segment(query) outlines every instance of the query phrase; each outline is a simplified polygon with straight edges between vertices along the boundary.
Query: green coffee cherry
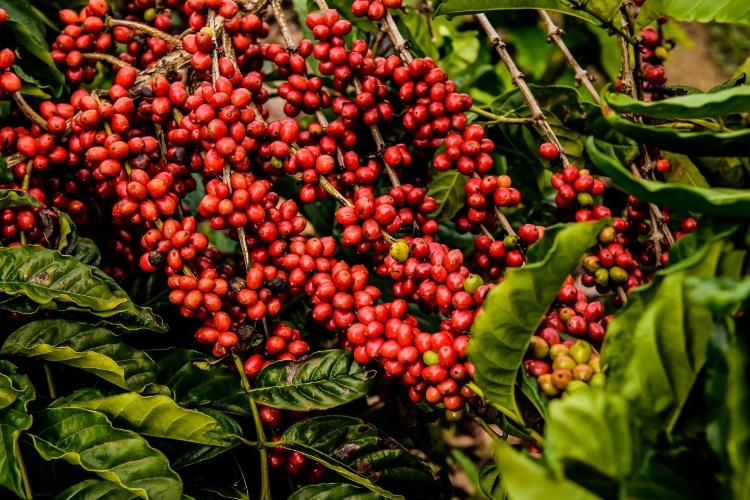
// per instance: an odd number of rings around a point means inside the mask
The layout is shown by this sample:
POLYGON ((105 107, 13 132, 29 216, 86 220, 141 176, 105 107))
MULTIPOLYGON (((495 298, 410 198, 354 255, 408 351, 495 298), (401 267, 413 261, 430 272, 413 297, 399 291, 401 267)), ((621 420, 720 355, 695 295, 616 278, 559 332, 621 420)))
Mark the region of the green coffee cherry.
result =
POLYGON ((598 257, 593 255, 589 255, 583 259, 583 268, 589 273, 594 273, 601 267, 598 257))
POLYGON ((143 12, 143 19, 148 22, 149 22, 155 19, 156 15, 156 11, 154 8, 150 8, 143 12))
POLYGON ((460 421, 463 417, 464 413, 463 409, 455 411, 451 410, 446 410, 445 413, 445 417, 448 422, 456 422, 460 421))
POLYGON ((535 359, 545 359, 549 353, 550 347, 545 340, 538 336, 533 336, 531 340, 527 350, 527 354, 531 357, 535 359))
POLYGON ((553 362, 552 366, 553 370, 566 369, 572 371, 577 364, 571 356, 567 355, 559 355, 553 362))
POLYGON ((577 391, 586 387, 588 387, 586 383, 582 381, 573 379, 569 382, 565 390, 566 394, 573 393, 577 391))
POLYGON ((552 383, 551 374, 545 374, 538 377, 537 381, 542 392, 549 397, 554 397, 560 394, 558 390, 552 383))
POLYGON ((583 192, 577 194, 577 200, 580 206, 587 207, 594 205, 594 200, 593 196, 589 193, 583 192))
POLYGON ((609 271, 609 277, 614 281, 619 283, 626 282, 628 278, 628 272, 623 269, 617 266, 613 266, 609 271))
POLYGON ((602 371, 601 362, 601 358, 598 356, 592 356, 588 363, 588 365, 592 368, 595 373, 601 373, 602 371))
POLYGON ((404 239, 399 239, 392 244, 390 249, 390 253, 391 257, 400 262, 404 262, 408 259, 410 252, 409 245, 404 239))
POLYGON ((428 350, 423 354, 422 358, 424 363, 429 366, 435 365, 439 363, 439 358, 438 353, 432 350, 428 350))
POLYGON ((513 235, 508 235, 503 239, 503 243, 506 248, 511 249, 516 247, 518 243, 518 237, 513 235))
POLYGON ((587 342, 582 340, 578 340, 569 350, 570 354, 576 362, 580 364, 587 363, 591 357, 592 351, 591 345, 587 342))
POLYGON ((609 283, 609 271, 605 268, 600 268, 596 270, 594 275, 596 283, 601 286, 607 286, 609 283))
POLYGON ((616 236, 616 232, 613 226, 607 226, 600 232, 599 237, 599 241, 602 243, 607 244, 611 243, 615 240, 616 236))
POLYGON ((606 379, 605 375, 602 373, 595 373, 592 377, 589 382, 589 385, 598 387, 602 387, 605 385, 606 379))
POLYGON ((568 348, 563 344, 561 343, 550 346, 549 353, 550 356, 553 360, 562 355, 568 355, 568 348))
POLYGON ((484 284, 482 277, 476 274, 471 274, 464 280, 464 290, 469 293, 472 294, 477 291, 478 288, 484 284))

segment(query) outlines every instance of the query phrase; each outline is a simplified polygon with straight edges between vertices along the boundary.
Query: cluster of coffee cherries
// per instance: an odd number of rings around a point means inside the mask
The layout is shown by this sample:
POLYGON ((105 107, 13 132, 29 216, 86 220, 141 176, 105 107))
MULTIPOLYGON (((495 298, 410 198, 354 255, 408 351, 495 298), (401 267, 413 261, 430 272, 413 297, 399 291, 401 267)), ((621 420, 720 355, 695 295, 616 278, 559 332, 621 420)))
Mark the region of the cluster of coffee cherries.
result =
POLYGON ((641 57, 642 65, 641 70, 645 81, 642 83, 644 91, 651 93, 653 98, 658 99, 661 93, 661 88, 667 83, 667 78, 664 66, 664 62, 668 55, 671 45, 664 41, 661 21, 656 28, 649 26, 643 28, 639 34, 641 57))
POLYGON ((387 9, 401 9, 403 0, 355 0, 351 6, 351 10, 354 15, 358 17, 366 17, 373 21, 380 21, 387 15, 387 9))
POLYGON ((579 339, 585 339, 594 344, 600 346, 606 334, 606 326, 612 316, 606 314, 603 303, 599 300, 592 300, 574 284, 573 278, 569 276, 559 291, 555 304, 551 307, 541 325, 538 334, 544 338, 554 339, 556 335, 562 335, 579 339))
POLYGON ((524 365, 527 375, 535 378, 542 393, 551 398, 558 397, 584 388, 588 385, 593 386, 603 386, 606 380, 599 356, 595 352, 591 344, 584 340, 575 340, 571 339, 561 340, 558 335, 536 335, 531 338, 524 365))

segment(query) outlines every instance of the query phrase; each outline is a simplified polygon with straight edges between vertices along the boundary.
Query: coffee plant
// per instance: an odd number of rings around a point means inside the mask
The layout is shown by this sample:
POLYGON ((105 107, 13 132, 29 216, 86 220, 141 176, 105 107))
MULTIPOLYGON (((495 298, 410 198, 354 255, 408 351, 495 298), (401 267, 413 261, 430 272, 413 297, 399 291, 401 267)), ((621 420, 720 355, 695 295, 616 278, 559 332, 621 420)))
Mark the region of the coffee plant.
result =
POLYGON ((750 58, 729 81, 707 91, 671 84, 664 64, 675 45, 688 39, 678 22, 750 24, 747 1, 663 0, 0 0, 0 313, 6 326, 0 345, 0 482, 3 497, 71 499, 174 499, 701 498, 750 498, 750 342, 744 313, 750 302, 748 263, 750 192, 750 58))

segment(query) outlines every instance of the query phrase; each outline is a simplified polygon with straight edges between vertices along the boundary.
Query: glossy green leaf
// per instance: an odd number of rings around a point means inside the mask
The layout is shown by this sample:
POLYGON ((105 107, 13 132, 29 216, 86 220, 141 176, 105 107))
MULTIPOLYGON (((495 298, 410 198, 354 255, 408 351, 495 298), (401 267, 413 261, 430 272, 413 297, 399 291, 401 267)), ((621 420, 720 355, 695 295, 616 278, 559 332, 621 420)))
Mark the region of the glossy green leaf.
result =
POLYGON ((360 486, 346 483, 322 483, 318 484, 311 484, 297 490, 288 497, 288 500, 375 500, 382 499, 383 497, 360 486))
MULTIPOLYGON (((595 17, 581 9, 573 8, 578 2, 567 0, 437 0, 435 4, 435 15, 453 15, 492 11, 540 9, 559 12, 580 18, 595 24, 600 24, 595 17)), ((620 3, 606 0, 593 0, 588 2, 588 7, 606 18, 610 17, 620 3)))
POLYGON ((0 294, 22 297, 35 304, 35 307, 27 306, 32 311, 40 308, 56 310, 75 310, 88 312, 104 318, 110 322, 130 328, 142 328, 160 331, 166 329, 163 321, 149 309, 136 306, 115 281, 98 268, 84 264, 74 257, 63 255, 56 251, 36 246, 24 246, 0 249, 0 294))
POLYGON ((36 199, 24 191, 17 189, 0 189, 0 209, 19 206, 26 206, 39 207, 41 206, 36 199))
POLYGON ((365 368, 353 361, 352 351, 336 349, 316 352, 295 361, 280 361, 267 366, 259 373, 251 393, 257 403, 286 410, 299 411, 324 410, 348 403, 366 395, 374 381, 375 372, 365 368))
POLYGON ((88 371, 124 389, 140 391, 156 381, 156 365, 149 355, 128 345, 119 337, 106 328, 86 323, 61 319, 31 321, 9 335, 0 350, 1 354, 37 358, 45 361, 61 363, 88 371))
POLYGON ((667 16, 676 21, 695 21, 705 23, 710 22, 750 24, 750 4, 744 0, 726 0, 719 2, 688 0, 648 0, 641 8, 636 20, 639 27, 644 26, 663 16, 667 16))
POLYGON ((601 356, 607 365, 607 390, 623 395, 633 406, 632 411, 649 424, 647 432, 653 435, 661 429, 670 430, 674 426, 692 387, 705 362, 706 348, 713 324, 711 312, 705 307, 690 300, 685 284, 686 277, 712 277, 716 271, 722 252, 722 242, 708 244, 699 254, 677 264, 677 270, 668 268, 659 274, 655 280, 632 291, 625 306, 609 324, 601 356))
POLYGON ((710 186, 698 168, 688 156, 663 151, 662 155, 670 161, 671 165, 671 170, 664 175, 665 181, 669 183, 702 188, 709 188, 710 186))
POLYGON ((411 49, 418 57, 430 57, 437 62, 440 59, 439 44, 436 39, 435 29, 432 25, 433 20, 429 14, 424 14, 414 10, 405 15, 398 16, 397 23, 399 30, 405 38, 411 42, 411 49))
POLYGON ((717 215, 746 218, 750 216, 750 191, 746 190, 723 188, 705 188, 674 184, 634 178, 631 173, 615 156, 610 146, 592 138, 587 141, 586 148, 589 157, 594 166, 613 179, 615 183, 629 193, 644 201, 650 201, 663 206, 686 212, 696 212, 717 215))
POLYGON ((735 498, 748 498, 750 494, 750 418, 747 413, 750 406, 750 390, 747 383, 750 378, 750 341, 744 331, 737 331, 734 336, 735 340, 733 347, 727 354, 728 373, 727 382, 726 410, 728 418, 728 426, 726 447, 732 471, 731 483, 735 498))
POLYGON ((216 446, 230 446, 232 438, 215 419, 208 415, 199 411, 181 407, 172 399, 164 395, 144 396, 130 392, 107 397, 71 402, 67 406, 95 410, 106 415, 114 425, 132 430, 143 435, 216 446))
POLYGON ((564 478, 556 476, 542 464, 515 450, 505 442, 497 441, 495 445, 494 459, 498 469, 502 472, 502 484, 510 500, 548 500, 554 498, 569 500, 594 500, 600 498, 577 484, 564 478))
POLYGON ((143 437, 132 431, 114 428, 104 414, 87 409, 62 407, 43 410, 36 415, 32 438, 37 451, 46 460, 62 459, 97 475, 145 499, 180 499, 182 492, 182 482, 179 476, 172 470, 166 457, 159 451, 151 447, 143 437))
POLYGON ((482 312, 476 318, 472 327, 472 340, 469 344, 468 354, 476 369, 475 380, 487 398, 505 414, 518 421, 520 416, 515 397, 515 386, 516 378, 529 342, 567 276, 574 270, 585 251, 595 243, 598 234, 607 221, 603 220, 595 223, 579 223, 553 228, 547 231, 544 238, 529 250, 527 263, 524 267, 509 269, 503 281, 492 289, 485 299, 482 312))
POLYGON ((114 500, 134 500, 142 497, 126 489, 122 488, 111 482, 98 479, 88 479, 72 486, 64 490, 54 497, 54 500, 97 500, 101 499, 114 500))
POLYGON ((616 394, 609 393, 597 388, 585 388, 556 401, 551 401, 549 405, 549 416, 545 429, 545 452, 548 462, 560 476, 564 475, 565 469, 569 462, 577 462, 588 466, 611 478, 622 481, 629 475, 635 464, 635 447, 633 443, 634 438, 630 428, 630 414, 628 410, 628 401, 616 394))
POLYGON ((603 113, 609 124, 620 133, 640 143, 671 151, 688 154, 708 156, 750 156, 750 128, 727 131, 720 131, 708 130, 698 125, 693 125, 687 122, 644 125, 623 117, 610 108, 604 107, 603 113))
POLYGON ((653 118, 669 120, 714 117, 737 113, 750 112, 750 86, 740 85, 714 92, 696 93, 647 102, 635 99, 623 93, 613 92, 610 85, 600 94, 604 103, 620 114, 625 113, 636 114, 653 118))
MULTIPOLYGON (((175 455, 175 457, 172 461, 173 468, 180 469, 201 462, 211 459, 231 449, 240 444, 240 441, 233 438, 228 445, 217 446, 207 445, 197 445, 187 444, 179 449, 185 450, 175 455)), ((221 412, 210 408, 202 408, 197 410, 207 415, 215 420, 221 428, 223 434, 231 436, 240 436, 244 433, 242 427, 236 420, 221 412)))
POLYGON ((434 198, 437 204, 436 211, 432 214, 439 220, 452 220, 456 215, 465 205, 465 185, 467 177, 462 174, 455 169, 450 170, 436 173, 430 183, 427 195, 434 198))
POLYGON ((0 360, 0 372, 4 381, 9 381, 11 386, 4 389, 14 392, 16 396, 11 403, 0 409, 0 487, 7 489, 17 497, 28 498, 22 483, 19 462, 20 451, 18 442, 21 432, 29 429, 32 424, 32 418, 27 409, 28 403, 36 398, 35 390, 28 377, 17 373, 16 367, 8 361, 0 360))
POLYGON ((157 366, 157 381, 168 386, 172 391, 175 400, 181 405, 189 407, 200 407, 207 406, 240 415, 249 416, 249 411, 247 397, 240 385, 239 377, 225 366, 217 365, 203 369, 198 367, 194 362, 205 361, 205 355, 196 351, 181 349, 173 349, 165 357, 161 358, 157 366))
POLYGON ((503 489, 499 470, 494 462, 488 462, 479 470, 479 484, 481 492, 486 498, 491 500, 496 499, 505 499, 505 493, 503 489))
POLYGON ((390 491, 419 491, 423 493, 436 487, 436 479, 429 467, 424 461, 410 453, 397 442, 382 433, 376 428, 354 417, 332 415, 317 417, 298 422, 285 431, 278 445, 295 450, 317 461, 353 482, 387 498, 403 498, 390 491))
POLYGON ((37 17, 33 13, 32 6, 28 0, 0 0, 0 7, 8 12, 7 26, 12 30, 18 41, 18 45, 23 47, 44 63, 47 67, 48 75, 51 79, 60 84, 64 83, 64 78, 52 59, 45 38, 44 29, 37 17))
POLYGON ((65 252, 65 253, 74 257, 84 264, 88 264, 96 267, 101 262, 101 254, 94 241, 88 238, 79 237, 76 241, 74 246, 65 252))

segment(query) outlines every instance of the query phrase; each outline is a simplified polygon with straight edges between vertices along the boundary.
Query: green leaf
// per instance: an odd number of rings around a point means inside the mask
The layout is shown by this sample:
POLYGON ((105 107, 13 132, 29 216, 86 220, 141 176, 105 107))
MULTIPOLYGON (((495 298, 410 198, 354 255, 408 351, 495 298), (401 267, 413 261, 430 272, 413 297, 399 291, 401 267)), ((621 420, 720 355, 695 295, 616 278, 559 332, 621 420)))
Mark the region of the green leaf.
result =
POLYGON ((23 191, 18 189, 0 189, 0 209, 3 209, 11 207, 22 206, 40 207, 41 206, 38 201, 34 197, 23 191))
POLYGON ((437 172, 430 183, 427 195, 435 199, 437 204, 436 211, 432 214, 439 220, 452 220, 456 215, 465 205, 465 185, 467 178, 457 170, 453 169, 447 171, 437 172))
POLYGON ((705 362, 706 348, 713 325, 712 315, 707 308, 691 300, 684 282, 688 276, 711 277, 716 272, 722 252, 722 241, 707 244, 701 255, 679 262, 676 268, 669 268, 657 274, 655 280, 632 291, 625 306, 608 325, 607 334, 602 351, 602 358, 607 366, 607 390, 623 395, 632 405, 633 412, 648 423, 647 432, 653 435, 661 429, 669 431, 675 424, 691 389, 705 362))
POLYGON ((382 499, 383 497, 360 486, 344 483, 322 483, 318 484, 311 484, 297 490, 288 497, 288 500, 375 500, 382 499))
POLYGON ((732 488, 734 492, 734 498, 747 498, 750 494, 750 419, 747 414, 750 407, 750 391, 747 384, 750 376, 750 342, 745 332, 736 332, 733 348, 727 354, 728 373, 727 380, 726 410, 728 418, 727 453, 732 470, 731 479, 732 488))
POLYGON ((629 193, 641 200, 653 202, 679 211, 700 213, 745 218, 750 216, 750 191, 726 188, 704 188, 658 182, 645 179, 636 179, 627 168, 620 163, 609 145, 590 137, 586 145, 586 150, 591 161, 599 170, 613 179, 615 183, 629 193))
POLYGON ((113 424, 132 430, 143 435, 216 446, 230 446, 232 439, 215 419, 202 412, 181 407, 169 397, 163 395, 143 396, 133 392, 82 401, 73 401, 66 406, 94 410, 107 415, 113 424))
POLYGON ((111 482, 97 479, 88 479, 72 486, 66 489, 54 497, 54 500, 93 500, 106 498, 108 500, 133 500, 142 498, 130 491, 122 488, 111 482))
POLYGON ((64 78, 52 59, 48 46, 45 40, 44 29, 38 19, 34 14, 31 5, 28 0, 0 0, 0 7, 8 12, 7 26, 12 30, 16 37, 19 46, 30 52, 45 64, 49 75, 52 79, 60 84, 64 83, 64 78))
POLYGON ((667 16, 676 21, 695 21, 703 23, 713 22, 750 24, 750 5, 744 0, 726 0, 719 2, 713 2, 689 0, 649 0, 640 8, 636 23, 640 28, 663 16, 667 16))
POLYGON ((594 500, 600 498, 577 484, 562 477, 557 477, 543 465, 516 451, 507 443, 500 441, 496 441, 494 459, 498 469, 502 471, 502 483, 508 496, 512 500, 548 500, 554 498, 569 500, 594 500))
POLYGON ((479 470, 479 484, 481 492, 487 499, 501 499, 505 498, 505 493, 503 489, 499 470, 494 462, 488 462, 479 470))
POLYGON ((675 152, 706 156, 730 156, 734 155, 745 156, 750 155, 750 128, 738 130, 720 131, 708 130, 702 127, 685 122, 679 123, 652 124, 646 125, 624 118, 609 107, 603 107, 603 114, 609 124, 620 133, 644 144, 675 152))
POLYGON ((114 428, 105 415, 95 411, 78 408, 52 408, 41 411, 36 417, 33 438, 36 449, 45 460, 64 460, 96 474, 144 499, 179 499, 182 493, 182 480, 170 467, 167 458, 159 451, 151 447, 143 437, 132 431, 114 428))
MULTIPOLYGON (((584 10, 573 8, 576 2, 561 0, 440 0, 435 3, 435 15, 453 15, 508 10, 516 10, 539 9, 559 12, 580 18, 595 24, 601 24, 596 18, 584 10)), ((596 12, 607 19, 611 18, 619 3, 607 0, 593 0, 586 2, 588 9, 596 12)))
POLYGON ((487 398, 504 413, 519 422, 520 416, 515 397, 516 378, 529 342, 556 296, 567 275, 573 272, 585 251, 595 243, 598 234, 608 221, 603 220, 593 223, 579 223, 555 227, 547 231, 544 238, 529 250, 527 264, 523 267, 508 270, 504 280, 490 291, 485 300, 482 311, 475 320, 472 327, 472 340, 469 344, 468 354, 476 369, 475 380, 487 398))
POLYGON ((611 84, 603 90, 601 95, 603 103, 619 113, 628 113, 646 116, 653 118, 670 120, 712 117, 722 116, 737 113, 750 112, 750 86, 742 85, 724 89, 715 92, 697 93, 648 102, 635 99, 623 93, 612 92, 611 84))
POLYGON ((436 40, 439 36, 433 26, 431 16, 422 14, 418 11, 412 11, 405 15, 399 15, 397 21, 397 25, 403 36, 413 44, 412 50, 417 56, 424 57, 429 57, 436 61, 440 59, 439 49, 440 45, 436 40))
POLYGON ((171 349, 169 354, 162 358, 157 365, 157 381, 168 386, 172 391, 175 400, 181 405, 192 407, 200 407, 207 406, 244 416, 250 416, 247 397, 240 385, 238 376, 223 365, 215 365, 204 370, 198 367, 194 362, 205 360, 205 356, 200 352, 183 349, 171 349))
POLYGON ((299 411, 324 410, 348 403, 366 395, 373 383, 375 373, 354 362, 352 351, 336 349, 317 352, 296 361, 283 361, 272 363, 260 372, 251 393, 252 397, 260 404, 286 410, 299 411))
POLYGON ((20 301, 30 311, 38 310, 41 305, 43 309, 84 311, 105 318, 106 321, 129 328, 143 328, 163 332, 166 328, 162 320, 149 309, 136 306, 118 284, 98 268, 84 264, 74 257, 63 255, 56 251, 36 246, 27 245, 0 249, 0 293, 29 299, 32 304, 25 300, 20 301))
POLYGON ((88 264, 97 267, 101 260, 101 255, 99 250, 93 240, 83 237, 79 237, 76 241, 72 248, 66 251, 65 253, 74 257, 84 264, 88 264))
POLYGON ((710 186, 696 165, 687 156, 664 151, 662 154, 671 162, 671 170, 664 175, 665 181, 669 183, 702 188, 709 188, 710 186))
POLYGON ((142 391, 146 386, 155 382, 156 374, 156 364, 145 352, 132 348, 107 328, 86 323, 61 319, 51 319, 34 321, 23 326, 8 336, 0 350, 1 354, 23 356, 53 362, 58 362, 90 372, 124 389, 142 391))
POLYGON ((21 432, 29 429, 32 424, 32 418, 29 414, 27 407, 29 402, 34 400, 36 396, 34 387, 28 377, 17 373, 16 367, 8 361, 0 360, 0 370, 4 383, 10 382, 10 387, 5 387, 5 391, 10 390, 16 394, 15 399, 0 410, 0 438, 1 442, 0 455, 0 486, 4 487, 18 497, 28 498, 22 483, 19 462, 20 451, 18 442, 21 432))
POLYGON ((414 490, 424 493, 436 487, 436 479, 427 464, 419 458, 411 454, 393 439, 383 434, 376 428, 354 417, 332 415, 316 417, 296 423, 286 430, 278 444, 286 448, 295 450, 335 471, 347 479, 389 499, 403 498, 387 490, 414 490))
POLYGON ((571 461, 584 464, 611 478, 621 481, 625 479, 634 467, 634 457, 635 449, 630 427, 628 402, 617 394, 607 393, 598 388, 584 388, 558 400, 551 401, 549 405, 549 416, 545 429, 545 455, 548 462, 559 476, 564 475, 566 465, 571 461))
MULTIPOLYGON (((192 445, 186 445, 181 448, 185 450, 183 453, 176 455, 172 462, 173 468, 180 469, 215 457, 231 449, 240 444, 239 440, 233 439, 229 445, 218 446, 202 445, 198 446, 192 445)), ((210 408, 201 408, 199 411, 214 419, 219 425, 225 435, 234 436, 240 436, 244 433, 242 427, 236 420, 221 412, 210 408)))

